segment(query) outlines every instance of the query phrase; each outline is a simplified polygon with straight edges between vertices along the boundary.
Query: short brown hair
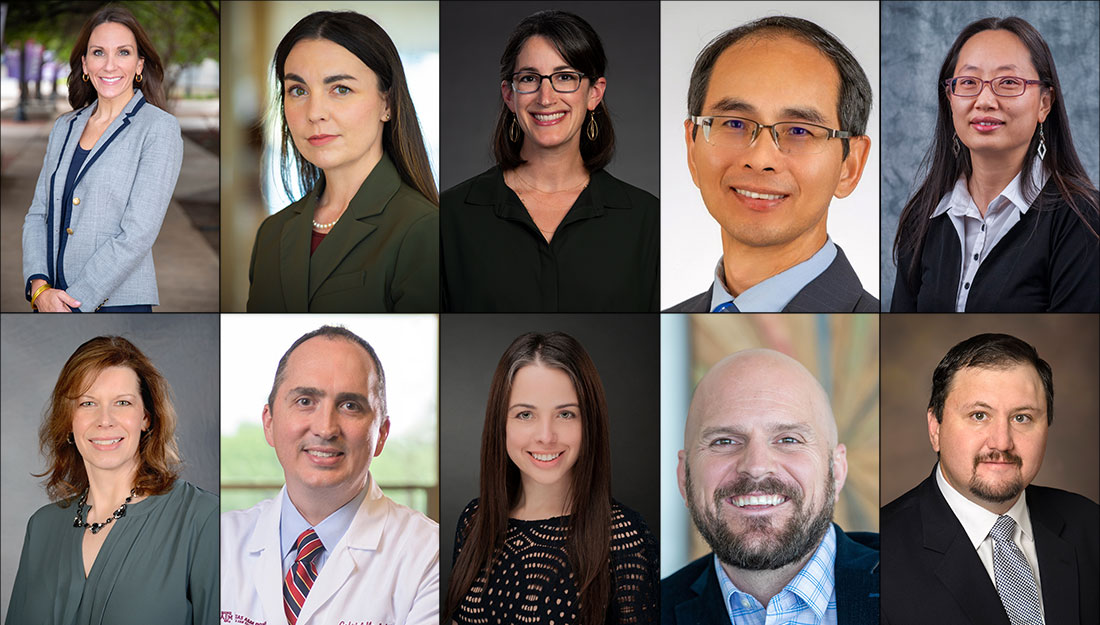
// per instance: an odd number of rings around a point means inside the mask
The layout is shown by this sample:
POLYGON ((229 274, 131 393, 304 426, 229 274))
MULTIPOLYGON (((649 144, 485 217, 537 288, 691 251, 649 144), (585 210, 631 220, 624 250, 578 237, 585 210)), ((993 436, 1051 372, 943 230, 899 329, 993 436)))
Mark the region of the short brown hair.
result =
POLYGON ((145 413, 149 420, 149 429, 142 435, 138 449, 139 463, 134 487, 140 495, 158 495, 168 490, 177 479, 180 460, 175 434, 177 417, 172 404, 169 384, 147 357, 127 339, 116 336, 100 336, 85 342, 70 356, 61 371, 50 398, 44 421, 39 432, 40 447, 50 467, 36 477, 48 476, 45 488, 52 501, 63 501, 82 493, 88 488, 88 478, 82 458, 76 446, 71 442, 73 409, 78 398, 85 392, 100 372, 108 367, 123 366, 132 369, 138 378, 145 413))

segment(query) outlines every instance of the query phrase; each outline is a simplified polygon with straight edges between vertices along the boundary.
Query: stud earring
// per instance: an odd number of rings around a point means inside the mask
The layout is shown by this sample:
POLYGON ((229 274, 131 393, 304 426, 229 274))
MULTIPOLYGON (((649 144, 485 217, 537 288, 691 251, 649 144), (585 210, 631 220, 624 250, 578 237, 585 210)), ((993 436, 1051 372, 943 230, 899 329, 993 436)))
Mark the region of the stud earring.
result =
POLYGON ((1040 160, 1043 160, 1047 151, 1044 134, 1043 124, 1041 121, 1040 126, 1039 141, 1037 149, 1037 154, 1040 160))
POLYGON ((590 111, 590 120, 586 130, 587 137, 592 141, 593 141, 597 138, 599 129, 595 119, 595 115, 594 111, 590 111))
POLYGON ((514 114, 509 129, 509 138, 512 142, 516 142, 519 140, 520 130, 517 123, 517 119, 514 114))
POLYGON ((957 157, 960 151, 960 144, 957 134, 954 136, 952 148, 953 154, 957 157))

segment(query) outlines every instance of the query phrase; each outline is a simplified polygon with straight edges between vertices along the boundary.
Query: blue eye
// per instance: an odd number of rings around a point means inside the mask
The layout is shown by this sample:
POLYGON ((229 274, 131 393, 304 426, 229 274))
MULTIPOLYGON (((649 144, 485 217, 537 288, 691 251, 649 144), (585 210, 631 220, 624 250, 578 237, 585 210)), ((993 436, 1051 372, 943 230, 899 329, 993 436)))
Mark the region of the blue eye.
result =
POLYGON ((785 436, 778 439, 778 442, 786 444, 799 443, 800 441, 794 437, 790 436, 785 436))

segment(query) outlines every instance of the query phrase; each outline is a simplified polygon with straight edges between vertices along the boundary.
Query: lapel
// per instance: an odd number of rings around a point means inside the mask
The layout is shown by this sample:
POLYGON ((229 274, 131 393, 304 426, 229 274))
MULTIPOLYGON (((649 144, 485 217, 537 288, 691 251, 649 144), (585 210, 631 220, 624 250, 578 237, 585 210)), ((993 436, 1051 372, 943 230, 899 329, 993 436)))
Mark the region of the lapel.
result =
POLYGON ((782 312, 851 312, 863 291, 861 283, 839 245, 836 245, 836 258, 823 272, 808 283, 787 305, 782 312))
POLYGON ((1081 589, 1075 548, 1061 537, 1066 522, 1054 507, 1040 504, 1041 499, 1030 486, 1028 492, 1028 507, 1031 518, 1039 567, 1046 623, 1081 623, 1079 589, 1081 589))
POLYGON ((306 312, 308 308, 308 271, 311 261, 309 253, 312 233, 312 216, 319 190, 316 186, 311 192, 290 206, 296 214, 283 225, 280 241, 280 277, 285 308, 286 312, 306 312))
POLYGON ((689 588, 697 595, 675 606, 676 621, 677 625, 690 625, 728 622, 729 617, 724 608, 724 602, 714 567, 713 556, 707 558, 700 574, 689 588))
POLYGON ((879 552, 860 544, 848 537, 842 529, 834 523, 837 545, 837 550, 834 567, 834 586, 837 597, 837 615, 838 625, 878 622, 879 610, 879 552))
POLYGON ((939 491, 934 474, 921 484, 919 497, 923 547, 936 577, 971 623, 986 625, 1011 625, 992 581, 960 523, 939 491))
POLYGON ((283 585, 279 527, 282 499, 287 496, 285 485, 277 497, 273 499, 259 517, 248 540, 246 548, 248 557, 244 565, 247 569, 242 573, 253 583, 255 596, 259 597, 263 613, 271 624, 285 623, 282 593, 283 585))
MULTIPOLYGON (((349 204, 345 214, 332 229, 309 260, 309 299, 313 297, 324 282, 359 244, 376 230, 381 222, 385 219, 382 215, 388 204, 400 188, 401 180, 394 163, 384 152, 381 160, 373 169, 349 204)), ((312 222, 312 209, 309 218, 312 222)))

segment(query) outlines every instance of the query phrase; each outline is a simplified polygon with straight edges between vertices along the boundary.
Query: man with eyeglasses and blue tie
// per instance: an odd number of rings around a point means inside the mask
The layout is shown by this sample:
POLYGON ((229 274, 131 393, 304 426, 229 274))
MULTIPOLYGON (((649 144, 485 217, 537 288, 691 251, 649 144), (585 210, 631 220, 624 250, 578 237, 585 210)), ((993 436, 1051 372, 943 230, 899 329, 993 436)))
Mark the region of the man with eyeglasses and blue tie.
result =
MULTIPOLYGON (((709 213, 720 224, 723 254, 708 290, 673 307, 665 312, 879 312, 879 302, 865 290, 842 250, 829 238, 826 228, 830 200, 851 195, 860 180, 870 149, 870 138, 864 135, 872 104, 872 92, 867 76, 849 50, 832 35, 808 20, 775 15, 727 31, 709 43, 696 59, 688 92, 689 119, 684 122, 689 168, 709 213)), ((868 229, 877 238, 877 226, 868 229)))

